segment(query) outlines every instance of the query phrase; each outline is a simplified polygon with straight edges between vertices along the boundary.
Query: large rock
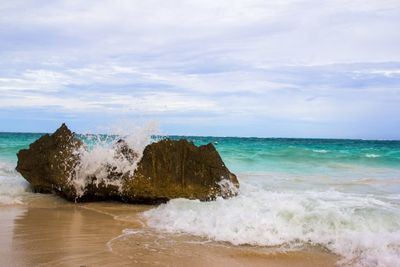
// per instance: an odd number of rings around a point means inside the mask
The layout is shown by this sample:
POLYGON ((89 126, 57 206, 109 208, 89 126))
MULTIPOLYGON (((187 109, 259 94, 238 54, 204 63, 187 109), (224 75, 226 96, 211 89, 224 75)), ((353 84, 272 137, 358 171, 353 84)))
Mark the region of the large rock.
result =
POLYGON ((141 159, 138 152, 132 150, 124 140, 120 140, 114 145, 115 153, 115 162, 101 164, 105 171, 106 178, 97 173, 85 174, 85 165, 81 164, 82 156, 87 150, 84 144, 63 124, 53 135, 45 135, 30 145, 29 149, 19 151, 17 169, 25 179, 29 181, 35 191, 45 193, 54 192, 72 201, 120 200, 133 203, 157 203, 180 197, 192 199, 211 200, 219 196, 228 197, 235 195, 239 186, 236 176, 228 170, 215 148, 212 144, 197 147, 192 143, 185 140, 163 140, 149 145, 144 149, 141 159), (133 173, 121 171, 119 160, 137 167, 133 173))
POLYGON ((169 199, 182 197, 192 199, 210 200, 218 196, 228 197, 235 193, 235 189, 229 186, 239 186, 236 176, 227 169, 221 158, 215 148, 212 144, 197 147, 192 143, 185 140, 174 141, 172 140, 164 140, 148 145, 143 152, 143 156, 139 163, 133 179, 127 179, 123 187, 124 193, 124 197, 130 199, 169 199))
POLYGON ((76 196, 76 191, 72 184, 68 181, 74 176, 75 168, 79 162, 79 156, 75 153, 83 145, 81 141, 74 136, 64 123, 53 135, 46 134, 30 145, 29 149, 23 149, 18 152, 18 163, 16 169, 32 186, 35 192, 46 193, 55 192, 69 199, 74 199, 76 196))

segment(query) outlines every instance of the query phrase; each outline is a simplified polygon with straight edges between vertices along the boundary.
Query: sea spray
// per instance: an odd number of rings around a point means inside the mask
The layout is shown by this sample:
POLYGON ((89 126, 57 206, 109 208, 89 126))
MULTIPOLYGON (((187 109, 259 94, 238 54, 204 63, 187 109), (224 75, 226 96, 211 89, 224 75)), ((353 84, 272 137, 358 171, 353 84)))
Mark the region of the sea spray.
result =
POLYGON ((223 196, 226 196, 231 197, 235 196, 240 193, 239 192, 238 185, 233 184, 230 180, 226 179, 224 179, 217 183, 220 188, 222 197, 223 196))
POLYGON ((95 182, 96 186, 100 184, 116 186, 120 192, 122 189, 121 179, 113 179, 109 177, 110 171, 121 174, 121 176, 133 176, 133 175, 142 156, 143 151, 146 146, 152 142, 152 136, 158 133, 158 124, 155 122, 150 122, 142 126, 114 126, 107 135, 96 135, 90 134, 81 136, 87 145, 78 149, 75 153, 79 156, 79 163, 75 168, 75 172, 70 181, 75 188, 78 197, 83 195, 86 186, 90 183, 95 182), (123 153, 120 149, 126 149, 130 151, 133 156, 129 156, 128 153, 123 153), (93 176, 96 179, 93 181, 93 176))

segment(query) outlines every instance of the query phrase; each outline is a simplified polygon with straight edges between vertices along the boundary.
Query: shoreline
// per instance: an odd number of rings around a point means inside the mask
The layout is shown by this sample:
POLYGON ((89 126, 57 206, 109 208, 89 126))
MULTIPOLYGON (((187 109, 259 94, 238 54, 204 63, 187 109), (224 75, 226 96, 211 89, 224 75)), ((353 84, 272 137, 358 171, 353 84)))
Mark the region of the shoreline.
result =
POLYGON ((317 248, 312 248, 300 251, 286 252, 279 252, 270 248, 251 246, 234 246, 227 243, 210 241, 206 239, 185 234, 170 234, 159 232, 147 227, 140 214, 155 206, 126 204, 113 202, 99 202, 79 204, 70 203, 52 195, 33 195, 23 204, 0 206, 0 223, 2 227, 0 231, 0 246, 2 250, 0 254, 0 265, 5 266, 145 266, 272 266, 280 267, 287 266, 335 266, 339 258, 335 255, 317 248))

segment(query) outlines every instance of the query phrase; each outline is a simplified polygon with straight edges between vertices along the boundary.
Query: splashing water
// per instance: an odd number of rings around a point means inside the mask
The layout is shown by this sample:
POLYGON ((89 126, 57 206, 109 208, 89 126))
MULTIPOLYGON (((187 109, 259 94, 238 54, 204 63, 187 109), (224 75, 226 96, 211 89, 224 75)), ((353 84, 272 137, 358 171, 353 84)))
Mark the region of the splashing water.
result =
POLYGON ((142 156, 145 147, 153 141, 152 136, 158 133, 158 124, 154 122, 150 122, 141 127, 134 126, 114 127, 108 135, 84 135, 80 136, 88 146, 82 147, 76 152, 80 158, 79 163, 76 167, 75 177, 71 181, 77 191, 77 196, 82 196, 86 186, 89 182, 92 182, 91 177, 97 177, 95 182, 97 186, 101 183, 115 186, 121 190, 121 180, 113 180, 108 177, 110 168, 115 172, 132 176, 133 175, 142 156), (125 153, 121 153, 121 149, 125 149, 130 151, 132 157, 125 153))

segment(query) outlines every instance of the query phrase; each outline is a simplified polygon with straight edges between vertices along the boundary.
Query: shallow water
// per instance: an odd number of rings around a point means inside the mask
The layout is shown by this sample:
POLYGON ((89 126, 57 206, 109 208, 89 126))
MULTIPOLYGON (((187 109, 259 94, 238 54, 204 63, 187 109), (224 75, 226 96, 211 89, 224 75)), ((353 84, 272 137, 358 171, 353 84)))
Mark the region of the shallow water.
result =
MULTIPOLYGON (((227 200, 219 199, 214 202, 202 202, 178 199, 139 214, 140 221, 146 224, 145 229, 139 231, 134 227, 121 228, 114 233, 117 238, 110 243, 114 252, 124 255, 134 254, 135 242, 146 243, 143 239, 154 240, 151 242, 176 242, 175 249, 180 246, 182 234, 186 235, 184 239, 191 242, 215 240, 212 244, 227 244, 230 249, 237 248, 235 256, 247 249, 249 245, 258 248, 251 252, 271 255, 264 250, 301 252, 313 247, 338 255, 339 264, 345 266, 395 266, 400 260, 400 141, 333 140, 309 139, 218 138, 210 137, 188 137, 197 144, 214 143, 227 166, 238 175, 241 186, 239 197, 227 200), (158 235, 169 237, 157 239, 158 235)), ((40 136, 40 134, 4 134, 0 135, 0 202, 3 206, 2 211, 11 205, 23 206, 27 205, 26 200, 32 197, 27 183, 13 170, 16 163, 15 153, 40 136)), ((148 244, 148 254, 154 249, 159 253, 164 250, 148 244)), ((181 257, 177 248, 176 251, 168 251, 167 255, 181 257)))
POLYGON ((72 204, 52 195, 25 196, 23 205, 8 205, 0 208, 0 223, 2 227, 0 233, 0 266, 156 266, 263 266, 267 265, 279 267, 288 266, 302 267, 307 266, 333 266, 338 258, 318 248, 310 248, 304 251, 282 253, 274 249, 246 246, 237 247, 223 242, 217 242, 187 234, 170 234, 158 231, 147 226, 141 212, 151 209, 153 206, 129 205, 114 202, 100 203, 72 204))

